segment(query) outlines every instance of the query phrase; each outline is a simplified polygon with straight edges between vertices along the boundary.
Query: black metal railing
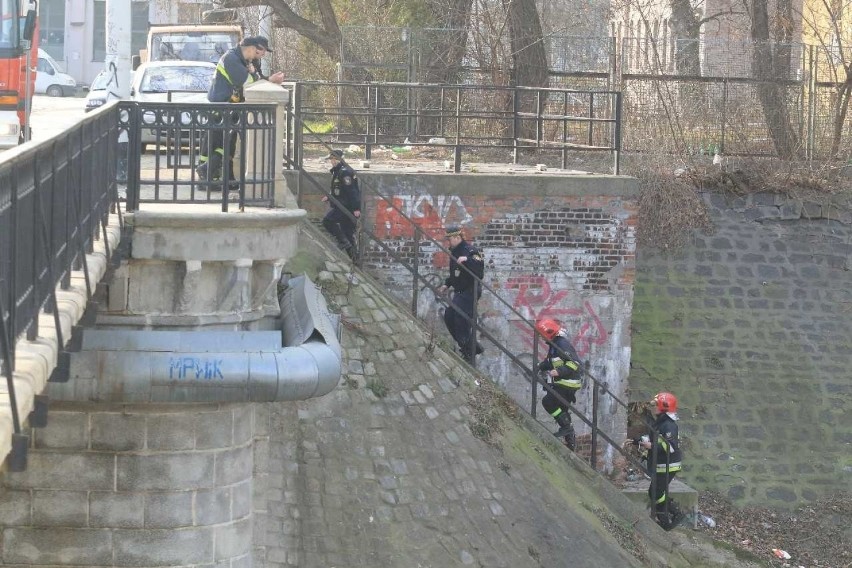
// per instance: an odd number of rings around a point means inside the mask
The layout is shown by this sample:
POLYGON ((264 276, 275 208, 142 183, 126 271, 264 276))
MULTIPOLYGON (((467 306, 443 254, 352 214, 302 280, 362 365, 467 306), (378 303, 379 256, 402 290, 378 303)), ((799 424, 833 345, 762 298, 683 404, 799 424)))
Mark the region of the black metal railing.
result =
MULTIPOLYGON (((533 338, 532 365, 515 353, 496 336, 479 322, 475 311, 473 319, 453 305, 439 289, 441 283, 434 280, 434 273, 425 273, 420 270, 419 258, 428 244, 428 255, 437 252, 450 255, 449 249, 427 232, 395 204, 392 196, 385 196, 362 177, 360 184, 362 191, 362 210, 366 195, 380 198, 384 206, 393 210, 400 223, 406 223, 414 238, 410 248, 413 253, 406 255, 406 251, 397 250, 367 228, 345 209, 342 203, 312 174, 303 170, 304 179, 319 193, 328 197, 329 201, 341 208, 358 227, 359 253, 358 258, 363 259, 368 241, 387 256, 388 260, 403 268, 410 274, 412 281, 411 312, 414 317, 421 318, 418 310, 420 293, 425 290, 431 291, 435 300, 442 303, 446 309, 452 309, 472 326, 474 332, 469 345, 472 350, 467 357, 475 364, 476 358, 475 347, 478 335, 491 343, 514 364, 531 387, 530 415, 535 418, 539 402, 538 393, 539 387, 552 395, 590 429, 590 463, 597 471, 598 444, 601 439, 640 470, 645 471, 645 466, 624 448, 624 440, 619 441, 602 429, 599 418, 605 405, 601 400, 604 396, 610 405, 614 405, 627 415, 629 411, 627 403, 610 390, 606 382, 598 378, 585 367, 581 370, 593 387, 591 416, 586 416, 549 384, 538 372, 539 344, 542 338, 535 329, 535 322, 528 319, 484 281, 478 278, 463 265, 458 265, 476 280, 475 297, 481 291, 483 295, 479 302, 490 301, 513 314, 533 338)), ((300 126, 300 117, 290 114, 291 121, 298 130, 300 126)), ((321 140, 316 140, 316 144, 325 145, 321 140)), ((648 422, 647 426, 650 431, 653 426, 648 422)), ((650 475, 653 484, 655 476, 650 475)))
POLYGON ((72 270, 82 269, 89 298, 96 284, 90 281, 85 255, 93 251, 94 241, 103 238, 107 256, 111 254, 106 237, 107 217, 118 201, 115 178, 116 143, 119 134, 117 108, 112 105, 87 116, 67 130, 44 142, 28 144, 0 155, 0 366, 6 378, 14 431, 13 455, 26 440, 22 433, 13 378, 16 346, 23 336, 32 342, 39 334, 39 314, 52 312, 59 350, 64 344, 56 303, 56 288, 70 289, 72 270))
POLYGON ((276 106, 272 104, 248 104, 169 102, 155 103, 124 101, 119 104, 121 136, 127 141, 127 211, 135 211, 143 203, 218 203, 224 212, 235 205, 241 210, 247 205, 272 205, 276 172, 280 170, 280 152, 276 138, 276 106), (210 176, 197 168, 207 160, 210 165, 210 176), (211 137, 214 143, 208 148, 208 141, 211 137), (213 167, 214 160, 221 163, 213 167))
POLYGON ((513 163, 518 163, 521 153, 531 150, 560 152, 562 168, 567 168, 569 154, 580 152, 600 152, 612 154, 610 173, 619 174, 621 155, 621 93, 617 91, 598 91, 546 88, 396 83, 299 82, 285 84, 291 91, 290 113, 299 120, 290 122, 285 144, 285 164, 297 169, 302 167, 306 149, 331 144, 357 144, 363 146, 366 159, 370 159, 376 149, 383 146, 428 149, 441 153, 454 171, 460 172, 463 152, 511 151, 513 163))

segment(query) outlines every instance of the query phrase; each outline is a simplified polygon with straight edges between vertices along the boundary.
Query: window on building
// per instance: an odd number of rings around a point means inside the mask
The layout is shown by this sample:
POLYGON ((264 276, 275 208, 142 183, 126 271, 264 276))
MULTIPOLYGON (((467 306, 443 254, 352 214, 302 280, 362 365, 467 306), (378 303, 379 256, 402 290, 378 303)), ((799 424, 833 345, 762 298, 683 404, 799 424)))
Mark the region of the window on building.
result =
POLYGON ((58 60, 64 60, 65 3, 65 0, 42 0, 39 4, 39 47, 58 60))
MULTIPOLYGON (((148 20, 149 12, 148 1, 133 1, 131 5, 131 55, 136 54, 146 46, 149 25, 148 20)), ((106 0, 94 0, 93 34, 92 38, 93 48, 93 62, 105 61, 106 51, 106 0)))

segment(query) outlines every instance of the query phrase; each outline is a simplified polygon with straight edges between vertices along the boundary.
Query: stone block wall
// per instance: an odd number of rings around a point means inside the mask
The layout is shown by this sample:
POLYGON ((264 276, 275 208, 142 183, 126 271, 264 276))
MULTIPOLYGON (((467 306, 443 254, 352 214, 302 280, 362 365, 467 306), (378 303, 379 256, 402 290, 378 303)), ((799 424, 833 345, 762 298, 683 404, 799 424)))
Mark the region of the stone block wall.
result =
MULTIPOLYGON (((446 246, 445 227, 462 225, 469 240, 484 253, 486 264, 485 282, 495 293, 486 291, 478 306, 484 327, 529 365, 533 359, 532 331, 524 321, 548 316, 562 321, 569 329, 573 343, 594 374, 606 382, 613 393, 624 396, 630 358, 630 316, 633 292, 637 190, 636 179, 609 176, 401 174, 360 172, 364 204, 361 221, 407 264, 414 265, 437 287, 447 275, 448 257, 436 245, 417 235, 428 235, 446 246)), ((401 301, 412 302, 412 275, 381 247, 371 242, 365 246, 364 267, 380 279, 401 301)), ((478 367, 504 385, 519 403, 529 408, 531 397, 528 380, 511 360, 487 341, 485 354, 479 358, 478 367)), ((435 330, 444 333, 441 309, 432 292, 421 283, 417 314, 435 324, 435 330)), ((625 432, 624 416, 610 398, 604 397, 599 418, 614 435, 625 432)), ((301 204, 314 219, 325 213, 317 193, 303 193, 301 204)), ((591 387, 581 391, 578 407, 590 416, 591 387)), ((552 422, 540 407, 539 414, 549 426, 552 422)), ((541 343, 539 353, 542 358, 546 349, 541 343)))
POLYGON ((633 321, 633 358, 630 382, 634 400, 664 389, 676 393, 681 402, 680 426, 686 449, 683 479, 697 489, 718 491, 741 505, 790 507, 850 488, 852 481, 852 383, 849 370, 852 366, 852 215, 849 208, 827 203, 811 203, 766 193, 740 197, 705 194, 715 229, 712 234, 696 234, 690 245, 672 255, 642 250, 638 256, 633 321))
POLYGON ((0 492, 0 565, 56 566, 251 567, 252 516, 253 418, 251 405, 207 405, 168 407, 99 406, 52 402, 47 428, 33 430, 27 472, 3 474, 0 492))

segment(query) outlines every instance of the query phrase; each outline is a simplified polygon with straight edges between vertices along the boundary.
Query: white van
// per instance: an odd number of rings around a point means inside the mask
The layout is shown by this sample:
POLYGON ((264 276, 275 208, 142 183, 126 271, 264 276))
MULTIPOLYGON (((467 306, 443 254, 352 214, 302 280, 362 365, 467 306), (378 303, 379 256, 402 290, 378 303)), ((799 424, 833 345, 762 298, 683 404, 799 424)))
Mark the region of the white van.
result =
POLYGON ((69 96, 76 93, 76 82, 71 76, 64 73, 57 62, 44 50, 39 49, 35 86, 35 93, 39 94, 43 93, 53 97, 69 96))

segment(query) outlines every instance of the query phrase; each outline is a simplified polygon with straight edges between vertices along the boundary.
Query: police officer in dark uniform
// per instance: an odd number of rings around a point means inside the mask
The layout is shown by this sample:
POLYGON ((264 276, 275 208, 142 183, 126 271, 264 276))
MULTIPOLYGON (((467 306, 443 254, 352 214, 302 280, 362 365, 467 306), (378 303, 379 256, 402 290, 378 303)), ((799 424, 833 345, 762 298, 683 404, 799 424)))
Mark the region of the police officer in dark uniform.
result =
POLYGON ((484 275, 484 260, 482 254, 464 239, 461 227, 448 227, 446 233, 450 246, 450 259, 449 274, 440 290, 443 294, 449 287, 453 289, 452 305, 447 307, 444 313, 444 320, 447 328, 458 345, 463 358, 473 364, 475 354, 480 354, 483 350, 480 344, 474 341, 474 328, 470 322, 474 317, 475 305, 481 295, 481 286, 477 283, 477 294, 473 293, 476 279, 481 280, 484 275), (453 305, 469 318, 467 319, 452 308, 453 305), (461 266, 466 267, 470 272, 463 270, 461 266))
POLYGON ((336 240, 339 245, 354 261, 357 255, 357 249, 355 241, 356 222, 349 217, 344 211, 348 211, 356 219, 360 217, 361 196, 356 173, 350 166, 343 161, 343 150, 332 150, 326 158, 332 165, 330 171, 332 175, 331 184, 331 195, 338 201, 330 200, 328 196, 324 196, 322 200, 329 202, 330 209, 321 222, 324 227, 336 240))
MULTIPOLYGON (((549 382, 556 393, 567 403, 576 403, 576 393, 582 386, 582 375, 579 356, 568 338, 568 332, 564 327, 554 320, 545 318, 537 321, 534 328, 548 342, 548 352, 546 357, 538 366, 539 371, 547 373, 549 382)), ((575 433, 572 425, 571 414, 568 405, 559 400, 553 393, 547 392, 542 401, 543 407, 556 421, 559 428, 554 436, 563 438, 569 449, 574 450, 575 444, 575 433)))
POLYGON ((669 531, 680 523, 685 516, 675 501, 668 496, 668 486, 682 466, 681 461, 682 457, 679 445, 677 417, 677 398, 669 392, 660 392, 652 400, 651 412, 655 419, 649 434, 639 440, 638 444, 644 451, 648 466, 648 474, 655 476, 654 481, 649 487, 648 493, 654 510, 656 521, 664 530, 669 531))

